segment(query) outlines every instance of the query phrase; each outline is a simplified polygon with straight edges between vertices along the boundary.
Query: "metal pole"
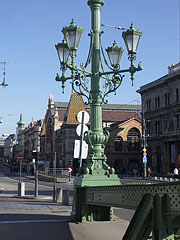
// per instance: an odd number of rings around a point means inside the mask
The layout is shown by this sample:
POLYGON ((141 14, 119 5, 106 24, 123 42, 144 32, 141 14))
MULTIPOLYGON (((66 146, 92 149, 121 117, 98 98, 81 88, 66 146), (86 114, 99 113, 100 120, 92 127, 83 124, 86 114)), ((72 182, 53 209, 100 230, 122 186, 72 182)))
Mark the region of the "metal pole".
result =
POLYGON ((36 153, 35 166, 35 195, 33 196, 38 197, 38 162, 37 151, 36 153))
MULTIPOLYGON (((146 132, 145 129, 145 125, 144 112, 143 115, 143 149, 146 149, 146 140, 145 136, 146 132)), ((147 171, 146 162, 144 162, 144 178, 148 177, 147 176, 147 171)))
POLYGON ((69 182, 71 182, 71 172, 69 172, 69 182))
POLYGON ((54 169, 53 167, 54 173, 53 171, 54 175, 53 173, 54 176, 53 187, 53 202, 57 201, 56 200, 56 153, 55 151, 54 158, 54 169))
MULTIPOLYGON (((106 157, 104 153, 104 146, 108 140, 109 136, 108 131, 104 132, 102 126, 102 110, 103 98, 101 86, 100 67, 100 37, 101 33, 100 24, 100 15, 101 8, 104 3, 103 0, 96 0, 98 1, 89 0, 88 3, 91 9, 91 32, 93 41, 92 44, 92 58, 91 73, 92 71, 91 80, 91 91, 92 101, 90 102, 91 110, 91 123, 90 130, 86 137, 86 141, 89 147, 89 152, 87 160, 88 164, 88 171, 92 171, 98 175, 100 169, 102 168, 101 173, 106 171, 107 166, 106 165, 106 157), (97 167, 98 164, 98 169, 97 167)), ((102 175, 104 176, 104 172, 102 175)))
POLYGON ((146 163, 144 163, 144 178, 148 177, 147 176, 146 163))
POLYGON ((35 195, 33 196, 38 197, 38 175, 37 162, 35 165, 35 195))
POLYGON ((22 165, 22 161, 20 161, 20 168, 19 179, 19 183, 21 183, 21 177, 22 165))
POLYGON ((82 149, 84 137, 83 131, 84 129, 83 130, 84 124, 84 112, 82 112, 82 120, 81 125, 82 123, 81 133, 80 148, 80 158, 79 156, 80 162, 80 166, 79 166, 81 169, 82 165, 82 149))

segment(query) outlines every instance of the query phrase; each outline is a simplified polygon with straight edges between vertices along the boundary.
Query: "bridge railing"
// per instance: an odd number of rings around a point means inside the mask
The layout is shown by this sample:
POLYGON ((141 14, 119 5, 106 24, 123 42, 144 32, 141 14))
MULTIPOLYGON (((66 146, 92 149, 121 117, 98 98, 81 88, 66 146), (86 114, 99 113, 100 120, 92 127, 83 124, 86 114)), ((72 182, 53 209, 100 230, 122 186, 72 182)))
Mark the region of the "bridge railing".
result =
MULTIPOLYGON (((56 177, 67 177, 69 176, 68 169, 69 168, 57 168, 55 169, 56 173, 56 177)), ((44 170, 40 170, 37 172, 41 175, 48 176, 52 176, 53 178, 54 174, 54 169, 52 168, 45 168, 44 170)))
POLYGON ((169 239, 173 240, 176 239, 180 239, 180 181, 174 182, 164 183, 132 184, 113 186, 78 187, 75 190, 75 199, 79 198, 73 204, 73 213, 77 221, 90 221, 113 220, 113 211, 112 207, 116 207, 130 209, 135 209, 136 211, 122 240, 128 240, 149 239, 151 231, 152 233, 153 239, 162 240, 169 239))

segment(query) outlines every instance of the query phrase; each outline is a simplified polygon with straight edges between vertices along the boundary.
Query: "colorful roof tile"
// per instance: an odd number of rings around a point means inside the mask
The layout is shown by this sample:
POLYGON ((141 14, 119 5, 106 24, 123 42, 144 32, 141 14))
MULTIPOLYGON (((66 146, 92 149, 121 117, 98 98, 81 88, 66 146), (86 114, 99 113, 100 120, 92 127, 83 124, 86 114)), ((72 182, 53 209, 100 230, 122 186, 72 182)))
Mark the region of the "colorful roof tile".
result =
POLYGON ((83 99, 81 95, 77 93, 72 93, 71 98, 69 102, 68 107, 67 109, 65 118, 64 123, 69 124, 79 124, 79 123, 77 119, 77 115, 80 111, 85 110, 86 110, 85 103, 84 104, 83 99))

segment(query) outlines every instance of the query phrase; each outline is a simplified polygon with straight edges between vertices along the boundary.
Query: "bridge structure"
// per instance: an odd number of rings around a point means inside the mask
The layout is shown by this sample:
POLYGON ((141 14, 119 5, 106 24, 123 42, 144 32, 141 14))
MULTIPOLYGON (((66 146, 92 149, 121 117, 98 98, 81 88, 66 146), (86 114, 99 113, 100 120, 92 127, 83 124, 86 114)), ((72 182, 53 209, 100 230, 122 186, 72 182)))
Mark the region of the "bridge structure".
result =
POLYGON ((113 207, 137 210, 136 211, 132 219, 122 240, 144 240, 148 239, 161 240, 171 240, 180 239, 180 181, 175 182, 163 183, 131 184, 108 186, 93 186, 75 187, 75 194, 76 194, 72 213, 75 217, 75 220, 80 222, 91 221, 113 221, 113 207))

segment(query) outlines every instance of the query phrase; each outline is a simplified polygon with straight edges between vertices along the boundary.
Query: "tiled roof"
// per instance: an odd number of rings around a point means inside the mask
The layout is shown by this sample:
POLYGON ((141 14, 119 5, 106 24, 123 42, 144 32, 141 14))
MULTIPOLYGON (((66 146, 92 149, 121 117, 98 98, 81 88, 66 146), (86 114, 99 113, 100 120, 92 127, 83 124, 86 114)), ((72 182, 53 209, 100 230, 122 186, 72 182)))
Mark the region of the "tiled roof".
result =
MULTIPOLYGON (((107 111, 103 111, 102 114, 103 122, 119 122, 127 120, 131 118, 133 118, 137 117, 137 113, 135 112, 121 112, 111 111, 113 112, 107 111)), ((58 110, 59 120, 62 121, 64 120, 66 115, 66 111, 61 109, 62 110, 58 110)), ((79 123, 76 119, 76 117, 79 111, 82 111, 80 110, 75 112, 74 111, 73 116, 71 112, 71 117, 75 119, 74 123, 76 124, 79 123)), ((70 119, 71 118, 68 118, 68 122, 66 120, 66 123, 69 123, 70 119)), ((91 115, 91 113, 90 111, 86 111, 90 114, 88 115, 91 115)), ((84 108, 83 110, 85 110, 84 108)), ((72 124, 72 120, 71 122, 72 124)))
POLYGON ((124 121, 131 118, 135 117, 138 114, 135 112, 125 112, 121 111, 123 112, 109 111, 103 111, 102 114, 103 122, 111 122, 124 121))
POLYGON ((84 105, 83 99, 81 95, 77 93, 72 93, 70 101, 67 109, 65 118, 64 122, 67 124, 79 124, 79 122, 77 120, 77 115, 80 111, 85 110, 86 110, 85 103, 84 105))
MULTIPOLYGON (((112 111, 134 111, 141 110, 141 105, 137 105, 123 104, 103 104, 102 108, 103 110, 112 111)), ((67 109, 68 105, 68 102, 54 102, 55 108, 60 109, 67 109)), ((86 109, 89 110, 90 110, 90 105, 86 105, 86 109)))
MULTIPOLYGON (((64 123, 69 124, 76 124, 80 123, 77 120, 77 114, 82 110, 86 110, 91 116, 90 105, 86 106, 84 103, 81 95, 76 93, 72 93, 69 103, 65 102, 55 102, 55 107, 58 111, 59 121, 64 121, 64 123)), ((103 122, 120 122, 125 121, 129 119, 134 118, 139 115, 136 113, 139 112, 141 108, 140 109, 140 105, 136 105, 118 104, 104 104, 102 107, 102 114, 103 122)))
MULTIPOLYGON (((66 113, 66 110, 62 109, 58 109, 57 112, 58 110, 59 121, 64 121, 66 113)), ((67 110, 67 107, 66 108, 67 110)))

